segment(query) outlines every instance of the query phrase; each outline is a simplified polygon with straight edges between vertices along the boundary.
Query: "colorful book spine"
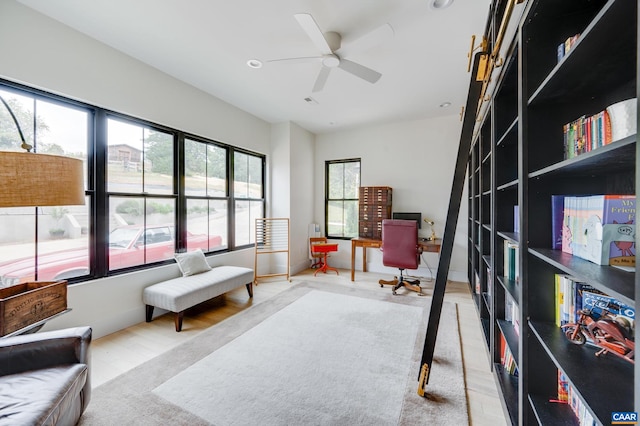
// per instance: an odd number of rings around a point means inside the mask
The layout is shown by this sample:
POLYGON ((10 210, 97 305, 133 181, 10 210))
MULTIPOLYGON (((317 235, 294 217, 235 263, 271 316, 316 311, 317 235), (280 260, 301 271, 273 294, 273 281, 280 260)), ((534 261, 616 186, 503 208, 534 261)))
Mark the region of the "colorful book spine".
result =
POLYGON ((560 274, 555 274, 555 322, 558 327, 568 323, 577 323, 580 314, 579 312, 583 307, 583 293, 588 292, 602 294, 599 290, 588 284, 580 281, 576 278, 568 275, 560 274))
POLYGON ((590 116, 582 116, 564 125, 563 126, 564 159, 570 159, 593 150, 604 146, 612 142, 612 125, 609 112, 605 110, 590 116))

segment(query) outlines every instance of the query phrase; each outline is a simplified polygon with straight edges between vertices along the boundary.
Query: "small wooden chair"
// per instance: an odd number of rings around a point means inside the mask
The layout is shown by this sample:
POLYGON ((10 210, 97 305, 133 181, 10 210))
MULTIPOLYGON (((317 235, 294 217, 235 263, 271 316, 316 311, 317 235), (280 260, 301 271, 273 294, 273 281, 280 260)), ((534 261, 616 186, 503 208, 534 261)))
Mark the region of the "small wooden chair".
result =
POLYGON ((327 237, 310 237, 310 251, 312 258, 313 263, 310 268, 321 268, 323 265, 324 254, 322 253, 314 252, 312 248, 313 245, 319 243, 327 243, 327 237))

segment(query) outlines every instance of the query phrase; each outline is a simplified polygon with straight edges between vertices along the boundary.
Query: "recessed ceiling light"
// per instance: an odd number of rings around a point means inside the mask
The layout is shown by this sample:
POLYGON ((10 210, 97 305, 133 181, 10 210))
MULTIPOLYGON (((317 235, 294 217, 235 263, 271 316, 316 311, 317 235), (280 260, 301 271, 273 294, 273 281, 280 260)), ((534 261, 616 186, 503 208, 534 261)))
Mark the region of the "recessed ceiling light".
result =
POLYGON ((251 59, 247 61, 247 65, 251 68, 257 69, 261 68, 263 64, 260 60, 256 59, 251 59))
POLYGON ((447 108, 451 106, 451 103, 447 101, 448 102, 444 102, 438 106, 441 108, 447 108))
POLYGON ((448 7, 452 4, 454 0, 429 0, 430 4, 433 9, 440 9, 438 10, 444 9, 448 7))

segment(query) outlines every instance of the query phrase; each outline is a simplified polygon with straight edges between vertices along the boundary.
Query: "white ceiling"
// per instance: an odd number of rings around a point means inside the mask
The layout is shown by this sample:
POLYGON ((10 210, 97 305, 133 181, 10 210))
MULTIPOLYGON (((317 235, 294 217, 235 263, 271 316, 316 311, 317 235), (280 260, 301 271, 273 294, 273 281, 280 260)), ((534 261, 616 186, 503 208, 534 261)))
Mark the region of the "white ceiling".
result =
POLYGON ((24 4, 116 49, 271 123, 292 121, 314 133, 323 133, 371 124, 456 114, 465 102, 470 77, 466 70, 471 36, 483 34, 490 0, 455 0, 450 7, 439 11, 430 7, 431 0, 76 0, 18 0, 24 4), (380 72, 383 76, 373 85, 340 69, 333 69, 322 92, 312 93, 312 88, 321 67, 320 63, 287 63, 266 61, 281 58, 318 56, 318 49, 293 17, 297 13, 310 13, 323 32, 334 31, 342 35, 344 44, 386 23, 393 27, 393 36, 375 47, 348 55, 348 59, 380 72), (264 62, 262 69, 251 69, 246 64, 247 60, 256 58, 264 62), (310 104, 304 100, 310 95, 318 104, 310 104), (445 102, 451 102, 449 109, 439 107, 445 102))

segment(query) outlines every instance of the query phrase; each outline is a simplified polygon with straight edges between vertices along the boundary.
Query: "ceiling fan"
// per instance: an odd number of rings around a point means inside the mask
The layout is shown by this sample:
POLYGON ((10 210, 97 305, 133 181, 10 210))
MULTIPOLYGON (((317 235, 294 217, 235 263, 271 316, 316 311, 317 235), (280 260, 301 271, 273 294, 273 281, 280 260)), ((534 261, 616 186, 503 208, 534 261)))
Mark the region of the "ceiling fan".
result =
POLYGON ((373 84, 379 80, 382 74, 374 70, 344 58, 352 53, 365 50, 379 44, 393 36, 393 28, 387 23, 367 33, 344 46, 341 45, 342 39, 341 35, 336 32, 323 33, 311 14, 294 14, 299 24, 319 50, 322 56, 276 59, 267 62, 321 62, 322 66, 312 89, 313 93, 322 91, 330 73, 333 68, 339 68, 347 72, 373 84))

